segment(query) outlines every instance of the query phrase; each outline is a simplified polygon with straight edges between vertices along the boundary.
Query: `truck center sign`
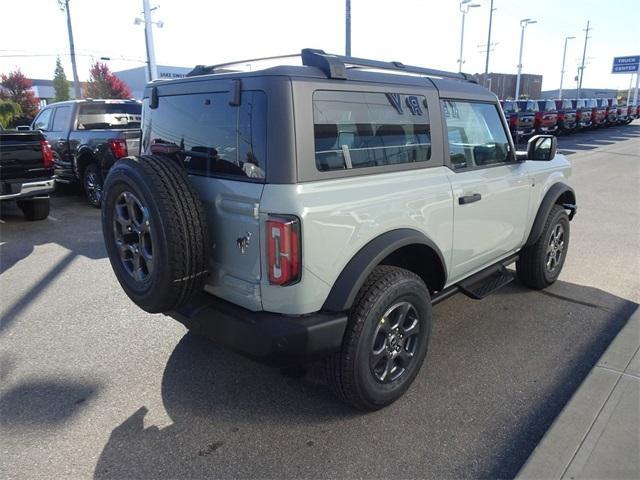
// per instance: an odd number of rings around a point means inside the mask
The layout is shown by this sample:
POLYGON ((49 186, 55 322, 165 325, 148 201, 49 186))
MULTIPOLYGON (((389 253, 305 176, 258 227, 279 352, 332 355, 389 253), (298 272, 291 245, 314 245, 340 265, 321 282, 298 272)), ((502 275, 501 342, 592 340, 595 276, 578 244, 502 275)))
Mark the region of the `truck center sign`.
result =
POLYGON ((635 73, 640 71, 640 55, 637 56, 614 57, 612 71, 612 73, 635 73))

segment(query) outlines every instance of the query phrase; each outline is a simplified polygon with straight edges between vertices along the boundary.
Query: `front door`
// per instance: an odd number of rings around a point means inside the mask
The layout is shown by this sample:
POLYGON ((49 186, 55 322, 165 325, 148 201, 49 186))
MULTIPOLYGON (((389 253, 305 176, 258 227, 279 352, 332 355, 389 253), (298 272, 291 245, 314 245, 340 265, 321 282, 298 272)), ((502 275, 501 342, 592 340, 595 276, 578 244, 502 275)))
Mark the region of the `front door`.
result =
POLYGON ((524 241, 531 185, 526 164, 516 161, 504 124, 495 104, 455 100, 444 100, 442 104, 448 134, 449 154, 451 170, 449 176, 452 188, 454 205, 453 244, 450 281, 454 282, 497 261, 520 247, 524 241))

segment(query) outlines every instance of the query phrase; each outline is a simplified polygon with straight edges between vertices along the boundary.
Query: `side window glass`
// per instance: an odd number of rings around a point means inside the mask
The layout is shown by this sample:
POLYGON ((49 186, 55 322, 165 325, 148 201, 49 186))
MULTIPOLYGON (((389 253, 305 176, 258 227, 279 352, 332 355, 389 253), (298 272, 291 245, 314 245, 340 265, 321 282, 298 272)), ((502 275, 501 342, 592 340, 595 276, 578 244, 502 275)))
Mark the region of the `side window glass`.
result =
POLYGON ((35 119, 33 129, 38 130, 48 131, 49 122, 51 117, 52 109, 49 108, 42 111, 35 119))
POLYGON ((54 117, 52 131, 56 132, 63 131, 67 130, 69 126, 71 107, 68 106, 56 107, 54 117))
POLYGON ((152 110, 148 108, 148 99, 144 103, 145 112, 143 126, 142 151, 175 156, 183 163, 190 174, 209 176, 225 176, 264 179, 266 170, 266 95, 259 91, 242 91, 242 102, 240 106, 229 106, 229 93, 213 93, 186 95, 164 96, 160 98, 159 107, 152 110))
POLYGON ((488 166, 507 162, 511 159, 509 141, 495 104, 448 100, 442 100, 442 106, 447 128, 450 158, 453 169, 458 170, 468 168, 488 166))
POLYGON ((316 167, 320 171, 330 171, 429 161, 431 157, 431 147, 430 124, 425 96, 394 93, 379 93, 332 91, 315 91, 313 97, 315 156, 316 167))

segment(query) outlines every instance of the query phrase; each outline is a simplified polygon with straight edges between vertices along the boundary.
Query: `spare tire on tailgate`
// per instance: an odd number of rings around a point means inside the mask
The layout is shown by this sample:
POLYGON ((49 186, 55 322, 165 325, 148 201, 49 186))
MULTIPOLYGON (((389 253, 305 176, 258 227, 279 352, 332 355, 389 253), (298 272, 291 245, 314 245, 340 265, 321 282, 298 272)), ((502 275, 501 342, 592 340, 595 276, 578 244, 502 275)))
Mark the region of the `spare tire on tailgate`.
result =
POLYGON ((209 237, 204 210, 198 195, 181 166, 171 158, 155 155, 121 158, 111 169, 105 182, 102 215, 103 236, 110 261, 119 282, 131 300, 147 312, 155 313, 173 310, 186 303, 202 290, 208 275, 209 249, 209 237))

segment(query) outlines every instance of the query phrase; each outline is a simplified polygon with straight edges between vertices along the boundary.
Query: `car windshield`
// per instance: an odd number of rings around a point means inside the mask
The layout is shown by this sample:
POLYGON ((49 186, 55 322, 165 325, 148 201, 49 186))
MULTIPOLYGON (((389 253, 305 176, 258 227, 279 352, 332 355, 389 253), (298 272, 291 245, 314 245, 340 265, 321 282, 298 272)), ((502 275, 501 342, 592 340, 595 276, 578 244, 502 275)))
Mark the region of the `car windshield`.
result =
POLYGON ((111 103, 98 102, 94 103, 88 103, 80 105, 77 126, 77 130, 104 129, 140 128, 141 116, 141 104, 137 103, 111 103))
POLYGON ((543 111, 552 111, 556 110, 556 106, 554 101, 552 100, 548 100, 544 101, 539 101, 538 104, 539 108, 543 111))
POLYGON ((591 99, 587 101, 587 107, 592 108, 598 107, 597 106, 597 101, 595 99, 591 99))

